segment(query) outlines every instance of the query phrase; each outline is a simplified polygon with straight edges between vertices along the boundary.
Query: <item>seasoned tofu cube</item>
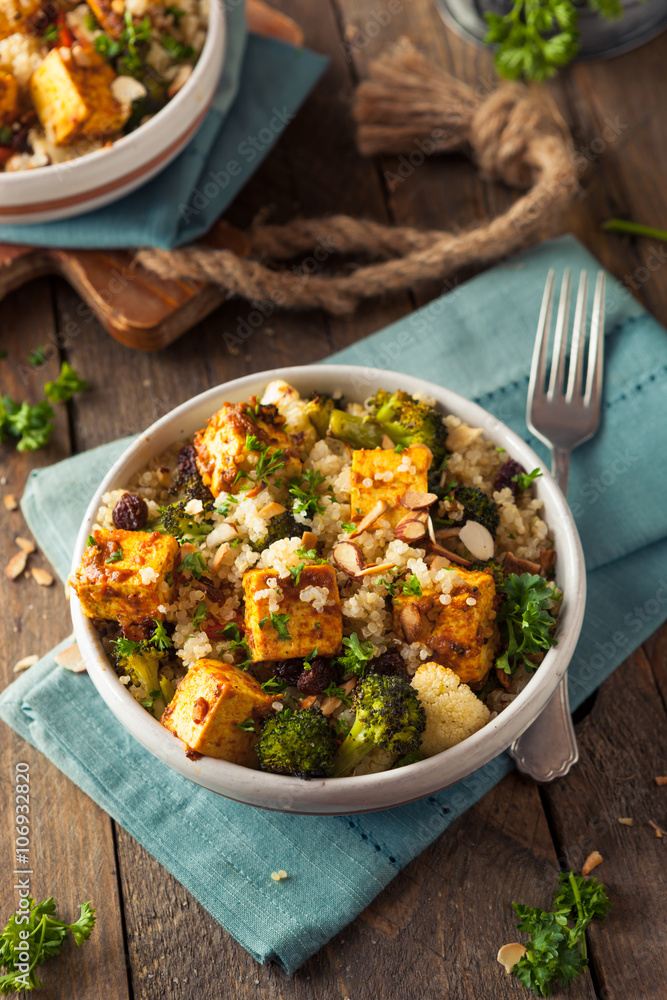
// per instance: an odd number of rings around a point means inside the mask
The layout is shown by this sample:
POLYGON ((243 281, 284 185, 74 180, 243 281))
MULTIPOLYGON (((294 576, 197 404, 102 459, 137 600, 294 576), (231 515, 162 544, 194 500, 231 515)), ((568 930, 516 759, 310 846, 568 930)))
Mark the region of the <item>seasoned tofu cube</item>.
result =
POLYGON ((258 762, 254 749, 257 738, 254 733, 241 729, 239 725, 250 719, 259 721, 269 714, 275 697, 265 695, 259 684, 252 676, 236 667, 214 659, 201 659, 194 664, 178 685, 174 697, 162 715, 160 722, 186 744, 187 750, 250 767, 258 767, 258 762))
POLYGON ((316 646, 319 656, 332 656, 339 652, 342 644, 342 612, 335 570, 330 564, 305 566, 296 585, 291 578, 278 579, 276 572, 269 569, 251 570, 244 574, 245 611, 244 628, 246 640, 250 648, 253 661, 290 659, 308 656, 316 646), (276 588, 282 595, 277 611, 271 612, 277 600, 276 588))
POLYGON ((87 53, 89 66, 79 66, 72 58, 69 47, 52 49, 30 79, 30 90, 35 110, 46 132, 57 145, 65 145, 83 137, 101 140, 118 132, 129 118, 130 108, 117 103, 110 88, 116 77, 112 68, 93 50, 87 53))
POLYGON ((493 577, 487 573, 465 570, 457 567, 454 571, 458 580, 449 594, 450 602, 442 604, 440 592, 424 591, 421 597, 401 595, 394 597, 394 630, 408 642, 421 642, 432 652, 437 662, 452 669, 464 683, 479 685, 485 678, 492 666, 498 642, 498 631, 495 622, 495 585, 493 577))
POLYGON ((41 0, 3 0, 0 4, 0 40, 5 38, 15 33, 25 33, 29 26, 29 20, 40 8, 41 0))
POLYGON ((252 483, 246 474, 259 467, 260 473, 270 468, 269 474, 284 480, 297 476, 301 472, 302 464, 284 429, 285 421, 274 405, 261 405, 256 403, 225 403, 207 422, 206 427, 199 431, 194 438, 197 465, 204 482, 216 497, 222 491, 235 493, 252 483), (249 449, 247 445, 251 438, 256 439, 254 449, 249 449))
POLYGON ((408 513, 399 503, 400 497, 408 490, 427 493, 427 473, 433 458, 429 447, 418 445, 409 447, 399 454, 390 449, 355 449, 352 454, 351 489, 351 509, 353 522, 359 523, 378 501, 385 501, 389 508, 383 516, 394 526, 408 513))
POLYGON ((18 83, 15 77, 10 73, 0 71, 0 126, 9 126, 15 121, 18 115, 18 83))
POLYGON ((117 621, 122 624, 136 622, 146 618, 163 619, 158 606, 167 604, 172 600, 174 592, 171 575, 179 549, 178 541, 173 536, 156 533, 115 529, 93 531, 94 544, 89 544, 83 554, 80 566, 70 578, 70 583, 79 598, 84 613, 89 617, 117 621))
POLYGON ((111 0, 88 0, 88 4, 99 23, 106 33, 117 39, 125 27, 124 18, 113 9, 111 0))

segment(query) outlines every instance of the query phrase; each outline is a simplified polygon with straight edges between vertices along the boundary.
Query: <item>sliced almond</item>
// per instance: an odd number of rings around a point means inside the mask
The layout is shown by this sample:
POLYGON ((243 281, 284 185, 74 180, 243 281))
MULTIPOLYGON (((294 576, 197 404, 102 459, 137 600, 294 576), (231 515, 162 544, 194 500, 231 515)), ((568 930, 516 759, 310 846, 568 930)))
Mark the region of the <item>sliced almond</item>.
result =
POLYGON ((436 538, 432 518, 429 514, 427 522, 427 531, 429 538, 431 542, 436 542, 436 538))
POLYGON ((369 564, 356 574, 357 577, 363 577, 368 575, 372 575, 383 572, 387 572, 395 568, 395 564, 390 562, 377 564, 369 564))
POLYGON ((399 503, 405 508, 409 510, 415 510, 424 509, 429 507, 439 499, 436 494, 411 490, 407 490, 400 498, 399 503))
POLYGON ((311 531, 305 531, 301 537, 302 547, 307 550, 313 549, 317 547, 318 537, 311 531))
POLYGON ((661 786, 667 786, 667 776, 656 776, 654 780, 655 780, 656 785, 661 786))
POLYGON ((186 83, 192 74, 194 68, 190 65, 186 64, 180 67, 176 76, 170 85, 167 93, 169 98, 172 98, 186 83))
POLYGON ((57 664, 71 672, 82 673, 86 671, 86 667, 82 657, 77 643, 76 642, 57 653, 54 658, 57 664))
POLYGON ((422 520, 416 518, 404 518, 397 524, 394 530, 395 537, 406 542, 413 542, 425 537, 427 530, 427 526, 422 520))
POLYGON ((597 850, 593 850, 587 857, 582 868, 582 876, 586 876, 597 866, 602 863, 603 859, 602 855, 597 850))
POLYGON ((3 496, 3 501, 5 508, 9 511, 13 511, 18 508, 18 504, 16 498, 13 494, 7 494, 3 496))
POLYGON ((196 551, 198 551, 197 546, 192 543, 186 543, 181 544, 179 551, 179 555, 186 555, 196 551))
POLYGON ((320 710, 323 715, 327 717, 332 714, 335 709, 339 707, 342 702, 339 697, 330 697, 326 696, 320 704, 320 710))
POLYGON ((495 549, 495 543, 491 532, 483 525, 475 521, 467 521, 460 530, 459 536, 460 540, 474 557, 479 560, 484 561, 491 559, 493 557, 495 549))
POLYGON ((342 688, 345 695, 350 695, 355 688, 356 687, 358 678, 356 676, 351 678, 342 685, 342 688))
POLYGON ((53 584, 54 580, 53 576, 45 569, 37 567, 32 569, 32 575, 35 580, 40 586, 47 587, 51 586, 53 584))
POLYGON ((212 560, 211 567, 213 572, 217 573, 226 555, 230 548, 229 544, 225 542, 219 546, 212 560))
POLYGON ((251 499, 255 497, 265 488, 266 484, 262 481, 260 481, 250 490, 244 494, 244 499, 251 499))
POLYGON ((511 973, 513 968, 517 963, 525 954, 527 950, 525 945, 516 942, 506 944, 500 948, 497 954, 497 961, 504 967, 507 974, 511 973))
POLYGON ((655 831, 656 838, 662 839, 664 835, 667 836, 667 832, 653 821, 649 819, 649 823, 655 831))
POLYGON ((35 553, 36 549, 35 543, 30 539, 28 539, 21 537, 16 537, 15 540, 16 545, 24 552, 27 554, 35 553))
POLYGON ((461 525, 438 529, 436 532, 436 540, 438 541, 459 536, 461 529, 461 525))
POLYGON ((422 625, 421 615, 418 608, 414 603, 410 603, 401 610, 399 618, 401 627, 404 635, 407 642, 411 643, 417 640, 421 633, 422 625))
POLYGON ((30 655, 21 659, 14 665, 13 672, 18 673, 34 665, 39 659, 39 655, 30 655))
POLYGON ((436 555, 432 557, 428 563, 429 567, 433 572, 437 572, 443 568, 447 568, 450 564, 448 559, 440 555, 436 555))
POLYGON ((282 505, 276 502, 271 502, 259 511, 258 516, 267 520, 285 512, 286 508, 282 505))
POLYGON ((11 580, 17 579, 23 572, 26 566, 28 555, 25 551, 18 551, 10 560, 6 567, 5 572, 6 577, 11 580))
POLYGON ((212 548, 215 548, 222 543, 231 541, 237 537, 238 533, 236 527, 232 524, 228 522, 222 522, 215 527, 207 537, 207 545, 212 548))
POLYGON ((449 451, 457 452, 464 449, 473 443, 482 435, 482 428, 473 428, 465 424, 462 424, 449 431, 446 440, 446 446, 449 451))
POLYGON ((381 447, 385 450, 394 450, 395 445, 391 438, 385 433, 382 438, 381 447))
POLYGON ((618 820, 619 823, 626 826, 634 826, 634 819, 630 817, 619 817, 618 820))
POLYGON ((472 564, 470 561, 437 544, 431 544, 431 551, 446 558, 451 562, 461 566, 468 569, 472 564))
POLYGON ((348 536, 351 539, 356 537, 365 531, 375 523, 388 509, 388 504, 383 500, 378 500, 371 509, 362 519, 356 527, 354 531, 348 536))
POLYGON ((337 544, 332 551, 332 557, 334 562, 343 572, 352 577, 356 577, 365 569, 364 564, 363 555, 360 548, 355 542, 344 541, 337 544))

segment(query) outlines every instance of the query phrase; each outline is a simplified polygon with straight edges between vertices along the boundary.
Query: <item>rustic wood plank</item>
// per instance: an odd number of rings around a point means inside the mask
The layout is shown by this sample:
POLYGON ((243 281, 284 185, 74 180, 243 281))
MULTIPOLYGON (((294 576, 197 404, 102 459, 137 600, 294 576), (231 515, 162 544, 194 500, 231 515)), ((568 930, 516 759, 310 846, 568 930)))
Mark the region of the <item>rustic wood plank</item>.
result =
MULTIPOLYGON (((0 926, 16 908, 14 826, 12 787, 16 762, 27 762, 31 776, 30 829, 31 893, 38 900, 54 895, 60 913, 75 920, 80 902, 91 899, 98 910, 98 925, 84 949, 68 943, 58 960, 46 964, 40 974, 46 984, 48 1000, 85 1000, 95 995, 99 982, 104 982, 112 1000, 124 1000, 129 996, 111 821, 107 815, 39 753, 31 748, 5 725, 0 726, 0 756, 2 760, 3 817, 0 832, 0 926)), ((15 292, 0 304, 0 346, 8 355, 0 364, 1 392, 35 403, 42 397, 43 382, 58 376, 60 355, 58 338, 52 315, 51 282, 42 278, 25 291, 15 292), (46 347, 47 363, 36 370, 28 366, 27 354, 40 346, 46 347)), ((12 583, 1 573, 3 614, 0 618, 0 682, 3 688, 14 679, 13 666, 22 656, 41 655, 72 630, 62 587, 57 582, 49 588, 39 587, 33 579, 24 576, 12 583)), ((13 492, 19 499, 30 469, 55 462, 69 454, 68 416, 65 406, 57 406, 56 430, 47 450, 20 456, 11 445, 2 445, 0 497, 13 492)), ((0 503, 0 564, 3 569, 17 549, 14 538, 30 534, 19 510, 10 512, 0 503)), ((49 568, 42 554, 30 556, 30 566, 49 568)))

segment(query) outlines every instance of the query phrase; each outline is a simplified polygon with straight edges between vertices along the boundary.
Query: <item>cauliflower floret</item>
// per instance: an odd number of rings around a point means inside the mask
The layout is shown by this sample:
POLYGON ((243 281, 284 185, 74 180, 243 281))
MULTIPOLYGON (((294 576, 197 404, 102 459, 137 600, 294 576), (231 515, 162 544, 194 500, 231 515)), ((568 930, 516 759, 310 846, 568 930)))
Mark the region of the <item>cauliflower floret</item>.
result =
POLYGON ((482 728, 489 722, 491 713, 484 703, 478 699, 469 686, 461 681, 454 671, 433 661, 420 665, 412 680, 426 713, 426 726, 420 749, 426 756, 432 756, 457 744, 482 728))

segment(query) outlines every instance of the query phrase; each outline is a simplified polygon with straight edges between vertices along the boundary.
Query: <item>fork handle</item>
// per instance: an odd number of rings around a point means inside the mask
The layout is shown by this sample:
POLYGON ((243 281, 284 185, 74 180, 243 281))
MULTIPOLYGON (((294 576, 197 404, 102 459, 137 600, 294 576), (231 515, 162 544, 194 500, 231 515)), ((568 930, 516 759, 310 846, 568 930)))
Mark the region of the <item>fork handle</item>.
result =
POLYGON ((570 463, 571 450, 564 448, 554 447, 552 454, 552 473, 558 484, 563 494, 566 496, 568 487, 570 463))

